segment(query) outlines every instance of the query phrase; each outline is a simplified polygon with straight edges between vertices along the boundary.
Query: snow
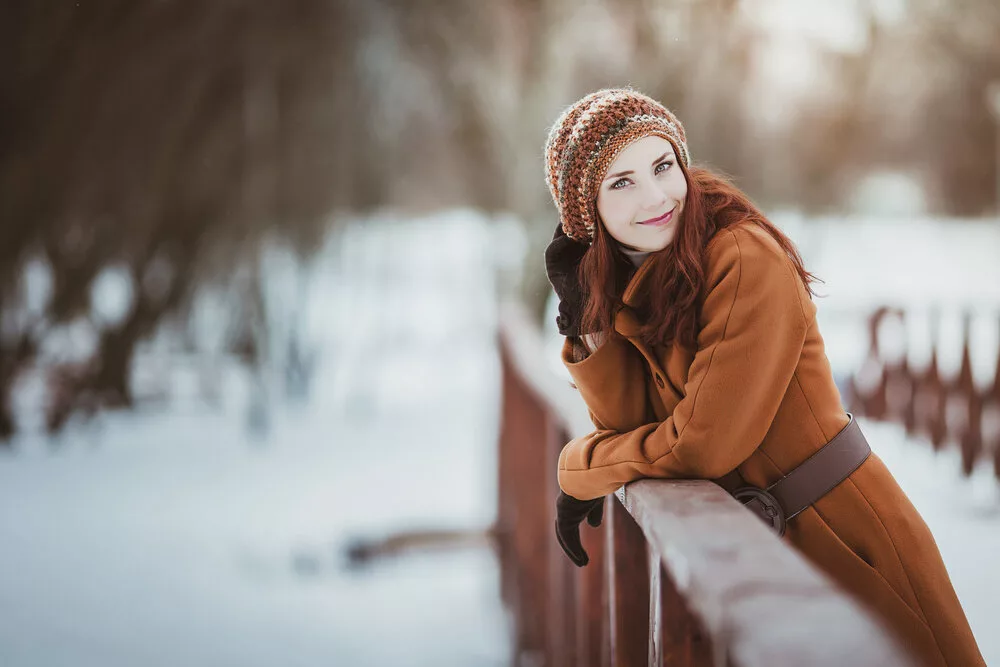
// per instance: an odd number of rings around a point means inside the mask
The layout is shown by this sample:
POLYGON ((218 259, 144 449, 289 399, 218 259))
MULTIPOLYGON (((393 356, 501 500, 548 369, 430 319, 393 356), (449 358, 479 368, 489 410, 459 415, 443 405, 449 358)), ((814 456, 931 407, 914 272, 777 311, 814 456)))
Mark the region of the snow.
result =
MULTIPOLYGON (((522 245, 508 219, 494 225, 471 211, 457 211, 430 219, 402 220, 388 216, 356 221, 339 230, 302 279, 283 259, 267 262, 267 316, 290 330, 294 318, 307 348, 316 350, 308 402, 293 402, 271 387, 267 434, 248 433, 256 378, 218 352, 218 294, 200 305, 198 340, 209 346, 208 356, 169 356, 150 345, 136 372, 180 390, 171 404, 102 416, 50 442, 37 434, 38 379, 26 378, 17 405, 25 432, 0 459, 0 662, 5 667, 211 665, 507 665, 510 655, 508 620, 499 602, 497 563, 488 549, 474 547, 382 560, 361 569, 348 569, 342 551, 349 540, 423 528, 483 528, 495 515, 495 456, 499 369, 495 347, 494 276, 488 267, 509 268, 522 245), (204 402, 202 376, 212 368, 220 369, 218 406, 204 402)), ((982 246, 998 241, 996 229, 828 221, 810 224, 784 221, 831 297, 820 301, 821 326, 836 373, 844 375, 867 349, 863 322, 869 306, 890 298, 924 310, 933 300, 953 309, 955 293, 981 308, 979 348, 996 356, 996 265, 982 246), (929 247, 938 249, 934 265, 924 266, 929 247), (946 278, 953 292, 936 285, 946 278)), ((988 662, 1000 666, 1000 639, 991 633, 1000 617, 1000 573, 994 565, 1000 545, 998 484, 984 467, 970 480, 961 478, 956 451, 935 454, 925 442, 906 439, 898 426, 862 421, 862 428, 930 525, 988 662)), ((919 358, 930 336, 911 335, 904 344, 919 358)))
MULTIPOLYGON (((19 438, 0 459, 0 663, 9 667, 177 665, 504 665, 509 657, 506 619, 499 601, 497 563, 488 548, 469 548, 382 561, 357 571, 347 568, 342 549, 350 539, 385 535, 401 529, 484 527, 495 514, 494 462, 498 381, 492 278, 489 268, 490 229, 479 219, 457 214, 432 220, 370 220, 352 225, 317 260, 308 292, 306 334, 321 350, 309 403, 275 403, 264 439, 246 433, 243 420, 252 401, 250 374, 223 358, 223 404, 211 410, 189 389, 172 406, 104 416, 49 443, 35 432, 19 438)), ((171 370, 174 385, 196 387, 197 360, 170 366, 148 358, 141 365, 171 370)), ((291 285, 268 306, 280 311, 296 285, 291 285)), ((38 419, 26 414, 21 423, 37 428, 38 419)), ((21 411, 31 411, 31 400, 21 400, 21 411)))

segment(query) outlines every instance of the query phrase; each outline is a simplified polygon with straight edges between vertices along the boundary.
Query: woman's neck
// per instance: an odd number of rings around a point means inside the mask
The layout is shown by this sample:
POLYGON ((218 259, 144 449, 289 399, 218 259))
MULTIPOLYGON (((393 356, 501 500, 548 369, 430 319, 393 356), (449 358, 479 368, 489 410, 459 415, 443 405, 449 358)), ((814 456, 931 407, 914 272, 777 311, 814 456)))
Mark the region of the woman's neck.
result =
POLYGON ((630 248, 620 244, 620 248, 622 252, 637 269, 642 264, 651 253, 650 251, 643 251, 630 248))

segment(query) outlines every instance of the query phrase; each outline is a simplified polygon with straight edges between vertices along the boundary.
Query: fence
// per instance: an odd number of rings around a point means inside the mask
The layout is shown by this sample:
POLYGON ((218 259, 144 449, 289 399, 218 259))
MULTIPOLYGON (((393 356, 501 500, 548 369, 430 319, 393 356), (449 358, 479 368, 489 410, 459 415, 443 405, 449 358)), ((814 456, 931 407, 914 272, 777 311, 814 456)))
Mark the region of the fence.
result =
POLYGON ((915 664, 872 618, 716 484, 706 481, 641 480, 628 485, 606 500, 605 519, 601 529, 581 529, 591 564, 577 569, 562 553, 554 536, 557 457, 563 443, 593 429, 578 393, 552 372, 540 334, 519 307, 507 306, 502 310, 500 343, 503 399, 500 435, 497 533, 500 553, 502 595, 513 621, 516 666, 523 667, 670 665, 676 667, 712 666, 753 667, 868 665, 891 667, 915 664))
MULTIPOLYGON (((951 443, 961 449, 963 472, 969 476, 980 461, 991 459, 995 475, 1000 479, 1000 357, 991 383, 984 388, 974 382, 972 353, 970 347, 971 312, 963 314, 962 353, 961 364, 956 376, 945 378, 939 367, 940 336, 933 335, 929 362, 924 369, 913 368, 905 351, 905 332, 908 325, 907 312, 899 308, 881 307, 873 312, 868 320, 869 348, 865 362, 849 383, 848 402, 853 412, 880 420, 896 421, 903 424, 909 437, 926 436, 937 450, 951 443), (880 345, 879 329, 890 319, 896 319, 903 329, 903 355, 887 354, 880 345)), ((930 325, 935 333, 940 327, 941 311, 937 309, 930 325)))

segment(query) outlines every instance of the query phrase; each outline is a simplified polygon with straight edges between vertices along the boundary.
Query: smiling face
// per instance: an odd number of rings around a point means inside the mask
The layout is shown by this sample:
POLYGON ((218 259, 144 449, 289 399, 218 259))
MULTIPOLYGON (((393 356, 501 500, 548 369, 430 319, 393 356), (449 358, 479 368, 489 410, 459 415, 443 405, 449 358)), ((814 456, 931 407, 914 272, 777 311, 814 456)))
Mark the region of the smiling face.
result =
POLYGON ((677 160, 672 144, 661 136, 649 135, 633 142, 620 152, 609 168, 598 189, 597 211, 608 233, 618 242, 631 249, 643 251, 658 251, 668 246, 673 240, 687 194, 687 182, 677 160))

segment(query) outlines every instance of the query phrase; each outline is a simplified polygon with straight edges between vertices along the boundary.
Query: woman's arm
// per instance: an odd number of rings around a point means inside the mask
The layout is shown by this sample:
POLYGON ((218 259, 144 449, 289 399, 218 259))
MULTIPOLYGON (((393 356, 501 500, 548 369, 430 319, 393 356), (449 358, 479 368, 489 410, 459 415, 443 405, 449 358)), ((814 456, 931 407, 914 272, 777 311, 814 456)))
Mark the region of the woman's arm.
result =
POLYGON ((592 421, 597 429, 623 432, 635 429, 650 421, 646 379, 644 370, 645 360, 629 341, 615 332, 590 338, 567 337, 563 345, 562 359, 589 410, 592 421))
POLYGON ((561 224, 557 224, 553 238, 545 252, 546 274, 559 299, 559 315, 556 320, 560 334, 565 336, 562 358, 589 409, 592 422, 598 429, 631 430, 647 422, 647 393, 643 366, 645 362, 633 345, 613 332, 608 335, 598 332, 580 334, 580 322, 584 301, 578 277, 578 267, 589 246, 567 237, 561 224))
POLYGON ((682 398, 668 419, 629 430, 602 429, 568 443, 560 453, 558 479, 562 491, 583 501, 612 492, 623 484, 642 477, 715 479, 726 474, 750 456, 766 434, 795 371, 808 326, 816 310, 789 258, 764 229, 739 227, 722 230, 708 247, 707 295, 702 310, 698 345, 682 398))

